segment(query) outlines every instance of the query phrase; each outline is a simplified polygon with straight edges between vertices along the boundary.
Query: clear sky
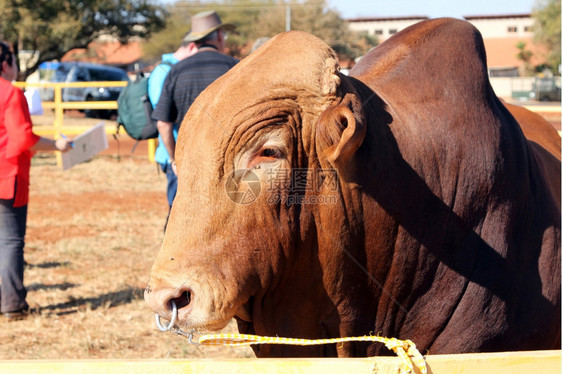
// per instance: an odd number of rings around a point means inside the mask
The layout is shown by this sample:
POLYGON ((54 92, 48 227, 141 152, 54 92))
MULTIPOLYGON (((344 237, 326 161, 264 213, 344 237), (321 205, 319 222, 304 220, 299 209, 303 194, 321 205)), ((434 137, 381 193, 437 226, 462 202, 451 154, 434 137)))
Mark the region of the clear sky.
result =
POLYGON ((535 0, 470 0, 466 1, 450 0, 388 0, 380 1, 372 0, 368 1, 362 0, 328 0, 328 3, 331 8, 339 11, 343 18, 374 17, 419 16, 427 16, 431 18, 442 17, 450 17, 461 18, 464 16, 513 14, 530 13, 535 4, 535 0))
MULTIPOLYGON (((450 17, 461 18, 465 16, 498 15, 530 13, 537 0, 417 0, 327 0, 329 7, 338 10, 343 18, 376 17, 421 16, 427 16, 431 18, 442 17, 450 17)), ((170 4, 178 0, 159 0, 163 3, 170 4)))

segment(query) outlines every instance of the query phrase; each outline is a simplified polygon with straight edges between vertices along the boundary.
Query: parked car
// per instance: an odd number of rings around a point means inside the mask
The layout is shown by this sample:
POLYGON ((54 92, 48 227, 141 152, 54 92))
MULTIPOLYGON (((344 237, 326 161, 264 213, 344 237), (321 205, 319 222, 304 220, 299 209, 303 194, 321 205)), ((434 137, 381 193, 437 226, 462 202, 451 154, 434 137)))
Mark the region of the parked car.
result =
MULTIPOLYGON (((124 70, 119 68, 108 66, 88 63, 76 62, 63 62, 58 64, 44 65, 51 67, 52 72, 45 73, 46 81, 57 82, 84 82, 107 81, 129 81, 128 76, 124 70)), ((70 87, 62 89, 62 101, 113 101, 117 99, 123 87, 70 87)), ((84 111, 86 115, 90 117, 109 118, 117 111, 113 110, 94 110, 88 109, 84 111)), ((50 88, 41 88, 40 93, 42 101, 54 101, 54 90, 50 88)))
POLYGON ((561 101, 561 94, 560 79, 556 79, 553 77, 549 78, 537 78, 534 83, 533 89, 532 98, 538 101, 561 101))

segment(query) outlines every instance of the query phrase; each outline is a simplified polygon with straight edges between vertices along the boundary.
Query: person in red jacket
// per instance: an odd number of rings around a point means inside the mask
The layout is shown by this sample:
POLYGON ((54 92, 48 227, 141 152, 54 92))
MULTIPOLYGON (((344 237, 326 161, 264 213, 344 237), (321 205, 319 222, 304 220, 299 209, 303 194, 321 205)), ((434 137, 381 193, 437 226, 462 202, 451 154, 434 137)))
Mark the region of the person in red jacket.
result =
POLYGON ((27 315, 29 307, 26 301, 27 292, 23 284, 23 273, 24 263, 23 252, 26 227, 29 186, 29 176, 31 159, 35 151, 68 151, 71 147, 71 140, 67 139, 54 140, 38 136, 32 132, 32 124, 26 99, 22 91, 12 85, 12 81, 17 77, 18 69, 15 57, 7 44, 0 42, 0 199, 0 275, 1 279, 0 294, 0 311, 7 320, 20 319, 27 315))

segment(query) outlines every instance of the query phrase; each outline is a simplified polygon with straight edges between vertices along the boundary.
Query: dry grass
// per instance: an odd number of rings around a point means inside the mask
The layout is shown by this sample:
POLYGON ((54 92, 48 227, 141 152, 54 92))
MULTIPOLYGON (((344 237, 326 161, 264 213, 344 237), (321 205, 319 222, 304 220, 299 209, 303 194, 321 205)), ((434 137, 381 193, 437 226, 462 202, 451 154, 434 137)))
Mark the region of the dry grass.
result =
MULTIPOLYGON (((28 302, 38 313, 22 321, 2 322, 3 327, 0 332, 0 359, 166 358, 215 357, 252 357, 251 348, 216 348, 192 346, 185 338, 157 331, 153 315, 142 299, 142 291, 148 282, 150 267, 163 237, 163 226, 167 212, 165 193, 165 176, 157 172, 156 167, 141 157, 121 157, 120 161, 113 155, 107 154, 63 172, 56 165, 55 156, 48 154, 37 154, 32 164, 30 198, 25 257, 28 264, 25 271, 25 283, 28 289, 28 302)), ((232 322, 226 330, 233 333, 235 326, 232 322)))

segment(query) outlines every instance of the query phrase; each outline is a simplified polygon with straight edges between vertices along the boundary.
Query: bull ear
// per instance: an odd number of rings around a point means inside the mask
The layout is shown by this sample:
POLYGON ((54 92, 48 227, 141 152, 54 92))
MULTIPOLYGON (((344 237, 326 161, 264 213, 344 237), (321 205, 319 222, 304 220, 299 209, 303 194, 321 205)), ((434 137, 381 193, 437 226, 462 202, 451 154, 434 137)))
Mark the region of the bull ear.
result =
POLYGON ((353 112, 344 102, 340 104, 327 109, 320 117, 317 128, 317 145, 329 162, 337 165, 350 160, 364 141, 366 134, 366 127, 362 121, 357 121, 353 112))

